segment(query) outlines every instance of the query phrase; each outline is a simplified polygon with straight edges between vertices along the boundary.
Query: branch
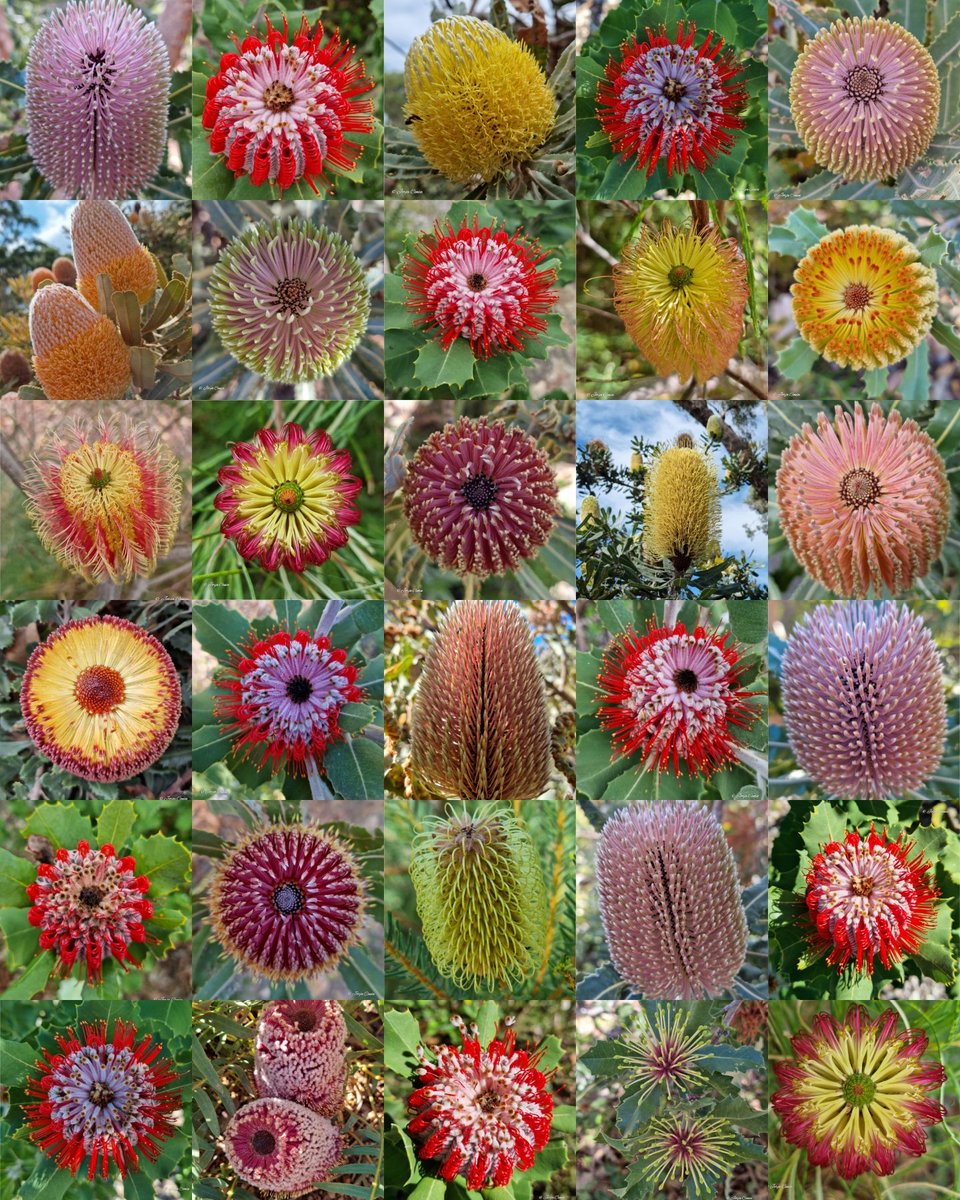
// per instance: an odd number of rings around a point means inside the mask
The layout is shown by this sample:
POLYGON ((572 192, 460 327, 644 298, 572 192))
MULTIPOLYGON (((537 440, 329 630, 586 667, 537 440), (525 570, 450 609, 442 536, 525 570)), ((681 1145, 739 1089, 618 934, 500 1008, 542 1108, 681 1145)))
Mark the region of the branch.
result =
POLYGON ((0 468, 20 490, 23 490, 25 471, 22 465, 5 440, 0 439, 0 468))
POLYGON ((618 266, 618 260, 608 251, 598 243, 584 230, 578 226, 576 230, 576 238, 612 267, 618 266))
POLYGON ((732 370, 727 368, 724 373, 736 382, 745 388, 760 400, 765 401, 768 399, 767 393, 762 391, 743 376, 732 370))

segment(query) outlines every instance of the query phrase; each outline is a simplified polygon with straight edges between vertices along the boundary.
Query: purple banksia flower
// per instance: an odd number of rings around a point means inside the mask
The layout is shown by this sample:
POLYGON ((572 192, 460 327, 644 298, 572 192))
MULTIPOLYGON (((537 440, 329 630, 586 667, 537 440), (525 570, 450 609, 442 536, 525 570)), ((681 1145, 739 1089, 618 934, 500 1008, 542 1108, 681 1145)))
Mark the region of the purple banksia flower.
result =
POLYGON ((230 1120, 224 1131, 223 1146, 227 1160, 240 1178, 261 1191, 296 1196, 313 1190, 313 1185, 324 1181, 340 1160, 342 1141, 340 1132, 329 1120, 294 1102, 279 1098, 262 1098, 243 1105, 230 1120))
POLYGON ((264 1007, 257 1027, 254 1078, 259 1095, 291 1100, 325 1117, 333 1117, 343 1107, 346 1073, 346 1026, 341 1006, 333 1000, 274 1001, 264 1007))

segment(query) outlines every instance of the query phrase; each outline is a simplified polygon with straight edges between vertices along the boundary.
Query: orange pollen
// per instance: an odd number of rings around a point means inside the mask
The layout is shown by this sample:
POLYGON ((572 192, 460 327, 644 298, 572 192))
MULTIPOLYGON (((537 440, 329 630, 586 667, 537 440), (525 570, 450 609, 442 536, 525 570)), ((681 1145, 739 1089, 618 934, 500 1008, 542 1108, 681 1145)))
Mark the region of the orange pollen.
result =
POLYGON ((872 291, 865 285, 860 283, 850 283, 844 291, 844 305, 848 308, 859 312, 866 309, 873 299, 872 291))
POLYGON ((78 677, 74 686, 74 698, 89 715, 100 715, 113 711, 123 703, 126 695, 126 689, 123 679, 119 673, 113 669, 105 666, 92 666, 83 670, 78 677))

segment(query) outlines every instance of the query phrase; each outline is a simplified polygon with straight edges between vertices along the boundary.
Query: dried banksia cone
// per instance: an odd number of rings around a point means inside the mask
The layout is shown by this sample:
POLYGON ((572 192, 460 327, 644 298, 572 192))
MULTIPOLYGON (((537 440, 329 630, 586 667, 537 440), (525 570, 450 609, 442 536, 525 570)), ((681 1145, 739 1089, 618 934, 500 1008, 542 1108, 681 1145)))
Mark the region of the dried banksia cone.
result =
POLYGON ((684 433, 679 433, 675 439, 675 447, 682 449, 692 449, 696 446, 693 438, 690 434, 684 433))
POLYGON ((429 819, 424 830, 414 839, 410 870, 425 942, 439 973, 468 991, 507 988, 526 979, 541 960, 544 952, 547 922, 547 900, 539 852, 523 822, 508 811, 485 806, 472 813, 455 814, 450 808, 446 817, 429 819))
POLYGON ((412 769, 421 780, 441 795, 483 800, 520 800, 538 797, 548 788, 551 773, 550 728, 543 682, 534 651, 532 639, 519 607, 509 602, 460 601, 451 606, 428 651, 413 712, 412 769))
POLYGON ((127 349, 115 325, 97 312, 74 289, 54 282, 42 288, 34 295, 29 312, 30 334, 34 352, 33 359, 34 370, 48 398, 52 400, 117 400, 124 395, 132 380, 127 349))
POLYGON ((278 1098, 262 1098, 243 1105, 228 1122, 223 1135, 223 1151, 230 1165, 241 1179, 264 1192, 296 1196, 312 1191, 315 1185, 324 1181, 340 1160, 342 1144, 341 1133, 329 1120, 290 1100, 278 1098))
POLYGON ((108 200, 86 200, 76 204, 71 216, 71 236, 76 265, 78 290, 95 309, 98 303, 97 275, 108 274, 114 291, 134 293, 141 305, 151 299, 158 284, 156 266, 148 250, 141 245, 121 209, 108 200))
POLYGON ((50 268, 42 267, 37 267, 31 272, 29 277, 32 289, 35 293, 42 284, 49 282, 56 282, 56 278, 53 272, 50 268))
POLYGON ((341 1006, 335 1000, 272 1001, 263 1008, 257 1029, 254 1078, 259 1096, 291 1100, 325 1117, 333 1117, 343 1106, 346 1076, 346 1026, 341 1006))
POLYGON ((645 558, 651 562, 669 561, 677 573, 681 574, 708 560, 711 541, 718 538, 720 530, 720 503, 716 468, 700 450, 677 446, 658 454, 647 474, 644 507, 643 547, 645 558))
POLYGON ((0 355, 0 382, 5 386, 17 387, 28 382, 32 376, 31 368, 24 355, 17 351, 5 350, 0 355))
POLYGON ((693 801, 662 801, 656 804, 638 804, 618 809, 605 824, 597 844, 596 875, 601 917, 613 963, 623 979, 650 999, 692 999, 718 995, 730 989, 746 957, 747 927, 735 862, 716 816, 708 809, 693 801))
POLYGON ((77 272, 74 262, 70 258, 64 257, 58 257, 52 265, 52 272, 56 281, 69 286, 75 286, 77 281, 77 272))

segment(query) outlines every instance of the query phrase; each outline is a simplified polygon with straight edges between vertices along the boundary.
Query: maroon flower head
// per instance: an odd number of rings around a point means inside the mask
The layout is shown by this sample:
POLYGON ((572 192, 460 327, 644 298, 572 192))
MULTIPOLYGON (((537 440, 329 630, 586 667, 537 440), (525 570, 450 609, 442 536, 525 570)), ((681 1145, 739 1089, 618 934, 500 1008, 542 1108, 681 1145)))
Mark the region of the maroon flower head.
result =
POLYGON ((223 1143, 226 1158, 239 1177, 261 1191, 296 1196, 313 1190, 314 1186, 325 1180, 340 1160, 342 1141, 341 1134, 329 1120, 292 1101, 278 1098, 262 1098, 243 1105, 230 1120, 224 1132, 223 1143))
POLYGON ((254 1078, 259 1096, 292 1100, 325 1117, 333 1117, 343 1107, 346 1073, 346 1025, 341 1007, 335 1000, 274 1001, 263 1008, 257 1030, 254 1078))

